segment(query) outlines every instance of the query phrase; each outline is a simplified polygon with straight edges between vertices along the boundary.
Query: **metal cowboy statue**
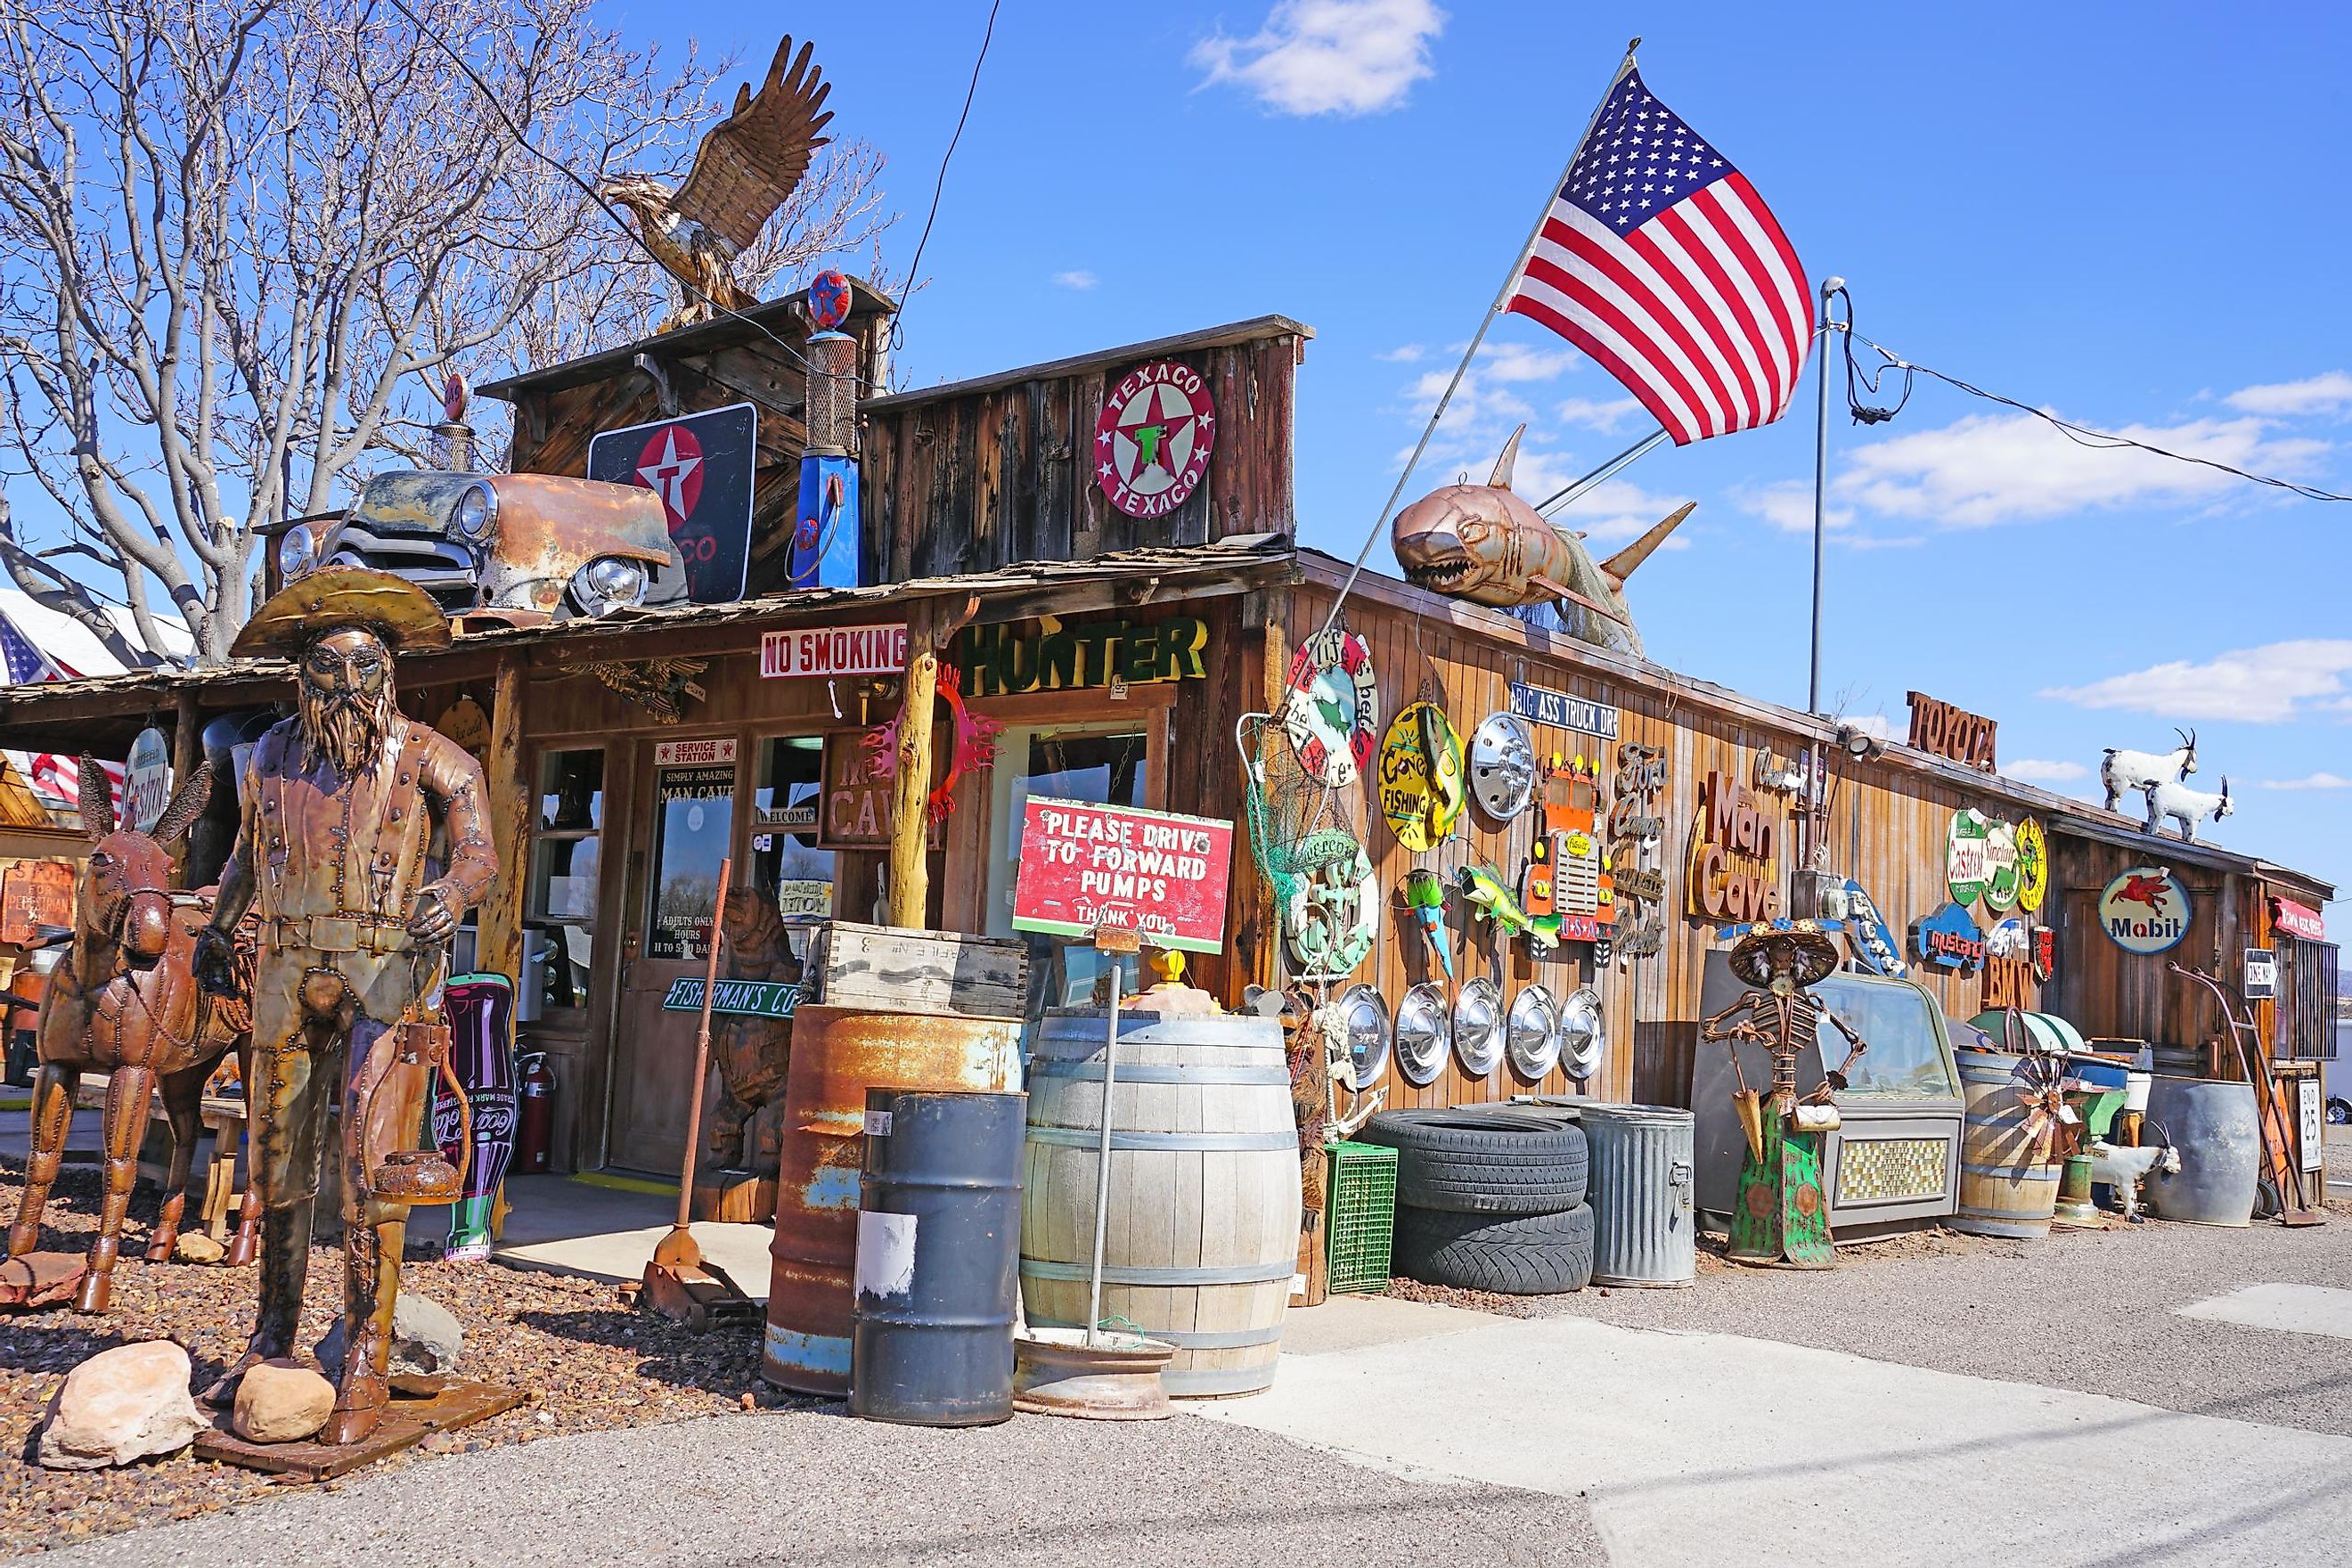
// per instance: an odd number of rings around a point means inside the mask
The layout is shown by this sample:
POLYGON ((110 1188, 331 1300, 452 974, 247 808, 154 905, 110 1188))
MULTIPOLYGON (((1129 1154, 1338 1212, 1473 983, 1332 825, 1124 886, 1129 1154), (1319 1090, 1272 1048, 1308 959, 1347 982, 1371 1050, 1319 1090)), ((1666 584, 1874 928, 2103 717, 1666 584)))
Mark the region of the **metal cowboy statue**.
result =
POLYGON ((281 591, 258 610, 230 649, 237 657, 278 652, 297 660, 298 714, 268 731, 254 748, 240 787, 241 824, 209 927, 200 935, 194 972, 212 989, 228 984, 229 932, 254 902, 262 921, 254 993, 254 1178, 261 1194, 262 1275, 257 1323, 247 1351, 207 1396, 225 1403, 247 1366, 292 1352, 300 1314, 326 1109, 341 1095, 345 1237, 344 1361, 333 1411, 317 1441, 348 1445, 368 1436, 388 1404, 393 1318, 409 1205, 454 1200, 461 1181, 437 1152, 424 1152, 424 1114, 436 1070, 446 1070, 446 1031, 425 1013, 446 945, 466 910, 487 896, 498 870, 478 763, 454 742, 398 712, 392 667, 395 653, 447 647, 450 629, 438 607, 416 586, 384 573, 329 567, 281 591), (446 864, 436 875, 432 857, 446 845, 446 864))
POLYGON ((1801 919, 1750 927, 1738 937, 1727 960, 1734 975, 1753 988, 1701 1026, 1701 1038, 1729 1044, 1738 1089, 1734 1096, 1748 1146, 1732 1215, 1729 1257, 1738 1261, 1827 1268, 1834 1259, 1822 1182, 1822 1142, 1840 1121, 1831 1094, 1848 1086, 1846 1073, 1867 1047, 1865 1041, 1808 989, 1837 968, 1838 953, 1822 922, 1801 919), (1825 1020, 1840 1031, 1852 1047, 1843 1062, 1801 1100, 1796 1092, 1796 1062, 1825 1020), (1771 1057, 1772 1077, 1769 1109, 1748 1087, 1738 1060, 1740 1042, 1760 1043, 1771 1057))

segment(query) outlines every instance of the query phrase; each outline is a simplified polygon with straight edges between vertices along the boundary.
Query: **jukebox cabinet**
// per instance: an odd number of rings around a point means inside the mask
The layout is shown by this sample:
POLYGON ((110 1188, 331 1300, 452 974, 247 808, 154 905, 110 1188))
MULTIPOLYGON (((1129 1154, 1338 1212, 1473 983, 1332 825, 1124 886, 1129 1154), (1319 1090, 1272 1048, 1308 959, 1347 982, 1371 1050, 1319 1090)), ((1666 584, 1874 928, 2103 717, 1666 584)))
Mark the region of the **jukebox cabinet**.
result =
MULTIPOLYGON (((1952 1050, 1952 1032, 1968 1028, 1947 1019, 1932 994, 1910 982, 1838 972, 1809 989, 1869 1043, 1869 1048, 1848 1070, 1849 1087, 1833 1096, 1842 1125, 1830 1134, 1822 1155, 1830 1228, 1843 1241, 1923 1226, 1955 1212, 1964 1106, 1952 1050)), ((1699 1042, 1692 1077, 1698 1206, 1703 1227, 1727 1233, 1746 1142, 1732 1099, 1738 1083, 1728 1046, 1699 1042)), ((1700 1015, 1708 1017, 1735 1002, 1747 987, 1731 972, 1725 951, 1707 954, 1700 1015)), ((1771 1058, 1760 1044, 1738 1045, 1739 1070, 1751 1087, 1770 1082, 1771 1058)), ((1807 1047, 1795 1066, 1799 1083, 1819 1082, 1826 1067, 1818 1046, 1807 1047)), ((1843 1056, 1843 1040, 1824 1027, 1832 1049, 1843 1056)))

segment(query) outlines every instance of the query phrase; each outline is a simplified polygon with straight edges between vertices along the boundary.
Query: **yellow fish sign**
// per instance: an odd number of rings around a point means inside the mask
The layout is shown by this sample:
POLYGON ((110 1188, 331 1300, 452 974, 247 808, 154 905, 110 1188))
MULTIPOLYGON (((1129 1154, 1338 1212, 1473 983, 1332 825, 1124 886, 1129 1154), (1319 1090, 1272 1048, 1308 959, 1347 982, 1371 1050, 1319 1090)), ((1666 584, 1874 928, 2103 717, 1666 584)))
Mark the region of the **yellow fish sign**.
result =
POLYGON ((1377 756, 1377 786, 1381 812, 1402 846, 1414 853, 1426 852, 1450 835, 1465 804, 1463 743, 1440 708, 1424 700, 1404 706, 1387 729, 1377 756))

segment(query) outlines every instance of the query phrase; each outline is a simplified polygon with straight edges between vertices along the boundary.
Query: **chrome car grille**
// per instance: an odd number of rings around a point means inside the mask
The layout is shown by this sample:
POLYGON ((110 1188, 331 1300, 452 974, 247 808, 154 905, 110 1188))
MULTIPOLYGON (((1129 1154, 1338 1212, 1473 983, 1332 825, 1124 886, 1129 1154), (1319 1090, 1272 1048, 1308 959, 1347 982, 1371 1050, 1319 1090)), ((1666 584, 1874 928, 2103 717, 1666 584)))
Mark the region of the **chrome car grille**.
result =
POLYGON ((382 529, 354 521, 346 522, 334 538, 326 563, 371 568, 404 577, 429 595, 445 612, 458 613, 477 607, 480 565, 470 547, 440 534, 382 529))

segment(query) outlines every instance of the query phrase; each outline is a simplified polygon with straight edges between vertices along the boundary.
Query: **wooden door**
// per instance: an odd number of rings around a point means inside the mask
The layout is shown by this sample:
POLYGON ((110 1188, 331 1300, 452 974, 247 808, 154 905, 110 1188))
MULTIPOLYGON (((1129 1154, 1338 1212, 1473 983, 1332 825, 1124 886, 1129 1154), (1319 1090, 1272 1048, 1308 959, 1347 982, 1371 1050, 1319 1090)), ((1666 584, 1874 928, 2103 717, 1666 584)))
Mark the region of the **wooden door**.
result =
POLYGON ((664 742, 641 747, 639 802, 626 913, 633 923, 625 938, 621 985, 614 1016, 613 1093, 608 1159, 611 1165, 676 1178, 683 1162, 698 1018, 694 1013, 665 1011, 661 1003, 675 980, 704 973, 720 861, 732 852, 738 766, 733 738, 708 741, 664 742))

